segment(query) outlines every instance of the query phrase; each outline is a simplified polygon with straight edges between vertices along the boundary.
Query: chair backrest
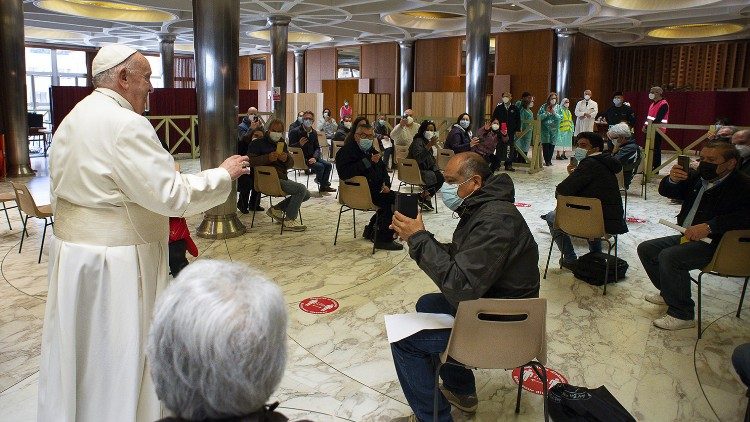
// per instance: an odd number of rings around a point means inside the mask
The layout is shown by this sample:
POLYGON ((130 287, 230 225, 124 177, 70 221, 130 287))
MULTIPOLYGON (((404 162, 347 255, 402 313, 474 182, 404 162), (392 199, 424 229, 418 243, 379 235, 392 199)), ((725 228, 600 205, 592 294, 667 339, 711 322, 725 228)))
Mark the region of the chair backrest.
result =
POLYGON ((645 160, 643 159, 644 155, 642 148, 639 145, 639 157, 640 157, 637 168, 636 172, 633 174, 644 174, 645 164, 645 160))
POLYGON ((305 161, 304 154, 301 148, 297 147, 288 147, 289 154, 292 156, 294 162, 293 167, 294 170, 304 170, 309 169, 305 161))
POLYGON ((416 160, 412 159, 403 158, 398 161, 398 179, 402 182, 413 185, 422 185, 424 184, 422 180, 418 164, 417 164, 416 160))
POLYGON ((343 147, 344 143, 344 141, 332 141, 333 145, 333 156, 335 160, 335 158, 339 150, 343 147))
POLYGON ((616 178, 618 183, 619 189, 622 191, 626 190, 625 187, 624 178, 624 174, 622 170, 616 174, 616 178))
POLYGON ((282 190, 277 172, 275 168, 271 166, 258 166, 254 168, 254 189, 262 194, 277 197, 286 196, 286 193, 282 190))
POLYGON ((437 165, 440 170, 445 170, 448 162, 455 154, 454 150, 446 149, 438 149, 437 165))
POLYGON ((397 161, 403 160, 404 159, 408 156, 409 148, 408 146, 398 145, 397 145, 393 148, 395 149, 394 153, 397 161))
POLYGON ((39 217, 40 213, 35 202, 26 185, 22 183, 15 182, 11 182, 16 196, 16 201, 21 210, 26 214, 33 217, 39 217))
POLYGON ((339 202, 347 207, 359 210, 376 210, 377 208, 373 203, 367 179, 363 176, 356 176, 350 179, 342 181, 339 186, 339 202))
POLYGON ((745 277, 750 277, 750 236, 750 230, 734 230, 725 232, 717 248, 714 253, 712 260, 704 269, 704 271, 712 271, 720 274, 724 276, 745 277))
POLYGON ((569 235, 590 239, 600 238, 606 236, 602 207, 600 199, 594 198, 567 196, 558 195, 557 200, 555 223, 554 226, 562 230, 569 235))
POLYGON ((467 366, 488 369, 509 369, 519 367, 534 359, 546 365, 546 298, 533 298, 531 299, 479 299, 460 302, 457 311, 455 321, 446 350, 446 355, 467 366))

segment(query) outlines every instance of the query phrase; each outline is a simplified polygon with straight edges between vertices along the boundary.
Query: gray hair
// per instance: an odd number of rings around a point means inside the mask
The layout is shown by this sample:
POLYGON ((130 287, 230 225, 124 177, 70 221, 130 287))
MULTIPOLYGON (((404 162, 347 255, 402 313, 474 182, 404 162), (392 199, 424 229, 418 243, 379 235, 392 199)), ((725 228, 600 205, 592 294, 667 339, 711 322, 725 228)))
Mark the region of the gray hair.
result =
POLYGON ((464 158, 460 164, 459 173, 465 180, 474 176, 475 175, 479 175, 482 179, 482 184, 489 178, 492 173, 486 160, 480 155, 474 152, 463 152, 455 155, 464 158))
POLYGON ((651 88, 650 91, 654 91, 660 95, 663 95, 663 91, 664 92, 662 88, 658 86, 655 86, 651 88))
POLYGON ((166 407, 182 418, 190 420, 217 419, 246 415, 259 410, 278 386, 284 371, 286 360, 286 337, 287 315, 286 308, 280 288, 258 272, 244 265, 216 260, 200 260, 184 268, 177 278, 161 295, 156 306, 147 349, 152 378, 159 398, 166 407))
POLYGON ((608 137, 616 139, 621 138, 629 139, 631 137, 632 133, 627 123, 622 122, 612 126, 608 131, 607 134, 608 137))
POLYGON ((132 71, 135 63, 136 54, 133 54, 121 63, 107 70, 101 72, 92 78, 92 83, 95 88, 112 88, 116 86, 116 82, 120 71, 124 69, 127 71, 132 71))

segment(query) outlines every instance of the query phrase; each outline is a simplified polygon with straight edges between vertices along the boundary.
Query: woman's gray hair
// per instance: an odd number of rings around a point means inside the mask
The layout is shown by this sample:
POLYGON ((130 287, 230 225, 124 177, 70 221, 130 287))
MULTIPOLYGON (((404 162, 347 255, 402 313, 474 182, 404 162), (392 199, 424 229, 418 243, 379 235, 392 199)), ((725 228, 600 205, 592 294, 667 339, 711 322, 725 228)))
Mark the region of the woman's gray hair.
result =
POLYGON ((126 69, 126 71, 132 71, 134 66, 136 54, 133 54, 121 63, 111 68, 99 73, 92 78, 92 83, 95 88, 112 88, 116 87, 116 82, 119 74, 122 69, 126 69))
POLYGON ((631 129, 627 123, 623 122, 617 124, 610 127, 607 133, 607 136, 612 139, 618 139, 622 138, 625 139, 629 139, 632 135, 631 129))
POLYGON ((286 338, 287 316, 286 305, 279 287, 260 273, 244 265, 216 260, 199 260, 186 267, 160 297, 157 303, 149 336, 147 351, 152 376, 158 396, 165 406, 181 418, 189 420, 217 419, 247 415, 259 410, 277 387, 282 377, 286 361, 286 338))

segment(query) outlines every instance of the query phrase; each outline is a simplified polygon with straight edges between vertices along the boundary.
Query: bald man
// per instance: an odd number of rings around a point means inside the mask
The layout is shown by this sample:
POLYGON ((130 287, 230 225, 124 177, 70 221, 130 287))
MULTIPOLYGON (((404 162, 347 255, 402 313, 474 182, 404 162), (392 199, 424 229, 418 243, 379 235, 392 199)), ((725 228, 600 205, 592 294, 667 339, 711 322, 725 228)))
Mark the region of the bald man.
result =
POLYGON ((250 107, 247 111, 247 115, 243 117, 242 121, 238 126, 238 141, 241 141, 243 137, 251 131, 261 127, 262 130, 262 123, 258 115, 258 111, 256 107, 250 107))
POLYGON ((740 163, 738 163, 738 171, 750 177, 750 130, 745 130, 741 130, 736 132, 732 135, 731 142, 739 152, 740 156, 740 163))

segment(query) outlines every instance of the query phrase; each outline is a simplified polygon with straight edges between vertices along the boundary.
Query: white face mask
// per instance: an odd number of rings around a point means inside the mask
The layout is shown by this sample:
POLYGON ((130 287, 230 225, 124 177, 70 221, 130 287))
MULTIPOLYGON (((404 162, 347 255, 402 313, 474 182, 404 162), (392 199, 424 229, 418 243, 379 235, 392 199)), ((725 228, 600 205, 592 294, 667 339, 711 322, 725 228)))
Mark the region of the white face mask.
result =
POLYGON ((590 95, 584 95, 584 99, 586 100, 590 100, 591 96, 590 98, 590 95))
POLYGON ((470 125, 470 121, 465 119, 461 119, 459 123, 462 128, 465 129, 469 127, 470 125))
POLYGON ((352 122, 344 122, 344 126, 348 129, 351 129, 352 126, 352 122))
POLYGON ((413 125, 414 120, 412 116, 408 116, 407 119, 407 124, 411 125, 412 123, 413 125))
POLYGON ((284 133, 278 132, 270 132, 269 135, 270 139, 275 142, 280 140, 282 138, 283 134, 284 133))
POLYGON ((557 103, 557 99, 554 99, 554 98, 550 100, 550 105, 554 105, 553 106, 557 103))
POLYGON ((386 123, 387 122, 383 119, 379 119, 378 122, 379 124, 384 126, 386 123))
POLYGON ((649 93, 648 97, 650 100, 654 100, 655 98, 655 94, 653 93, 649 93))
POLYGON ((497 123, 491 125, 492 130, 495 131, 499 130, 499 124, 495 124, 497 123))
POLYGON ((425 131, 424 134, 424 139, 428 141, 432 139, 434 137, 435 133, 432 131, 425 131))
POLYGON ((502 101, 505 105, 506 104, 510 102, 510 98, 508 97, 502 97, 502 101))
POLYGON ((328 112, 325 112, 324 111, 323 116, 327 118, 329 115, 329 113, 328 112))

